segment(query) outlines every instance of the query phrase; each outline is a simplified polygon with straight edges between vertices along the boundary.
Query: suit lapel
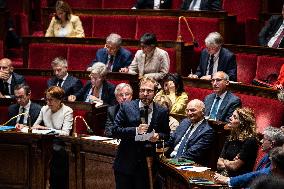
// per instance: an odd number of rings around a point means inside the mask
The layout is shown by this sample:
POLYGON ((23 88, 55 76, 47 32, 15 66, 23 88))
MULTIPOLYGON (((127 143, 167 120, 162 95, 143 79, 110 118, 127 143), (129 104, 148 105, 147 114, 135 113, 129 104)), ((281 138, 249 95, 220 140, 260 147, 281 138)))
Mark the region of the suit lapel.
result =
POLYGON ((67 90, 69 86, 68 86, 70 82, 71 78, 71 77, 72 76, 68 75, 62 86, 62 89, 63 87, 64 91, 68 91, 67 90))
POLYGON ((187 124, 188 125, 183 125, 183 126, 180 131, 176 139, 176 144, 174 145, 176 145, 180 142, 182 138, 185 134, 187 130, 191 123, 190 124, 190 120, 187 124))
POLYGON ((192 134, 189 139, 189 141, 193 141, 196 137, 200 135, 205 125, 204 123, 205 119, 196 129, 192 134))
POLYGON ((120 53, 121 49, 120 48, 114 58, 113 66, 112 71, 120 71, 117 69, 121 58, 121 54, 120 56, 121 52, 120 53))
POLYGON ((220 51, 219 55, 218 66, 217 71, 222 70, 224 70, 224 55, 223 48, 221 48, 220 51))
POLYGON ((228 90, 222 102, 219 107, 217 114, 217 119, 220 119, 223 111, 227 104, 228 104, 229 100, 229 94, 230 96, 229 92, 228 90))
POLYGON ((213 105, 214 101, 215 97, 216 99, 216 94, 213 95, 212 94, 208 100, 208 104, 211 106, 207 108, 205 114, 205 115, 209 116, 210 115, 210 111, 213 105))

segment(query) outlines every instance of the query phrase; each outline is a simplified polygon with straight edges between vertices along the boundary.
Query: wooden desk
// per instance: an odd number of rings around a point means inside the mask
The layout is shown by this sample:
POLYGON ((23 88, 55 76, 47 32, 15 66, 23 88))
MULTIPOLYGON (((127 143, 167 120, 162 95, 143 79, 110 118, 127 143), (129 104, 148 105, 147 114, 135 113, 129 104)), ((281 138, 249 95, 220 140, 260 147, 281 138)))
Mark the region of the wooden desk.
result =
POLYGON ((0 155, 1 159, 0 174, 0 188, 11 189, 27 188, 32 189, 45 189, 46 183, 48 176, 48 163, 51 157, 52 142, 53 136, 16 133, 14 132, 10 133, 0 132, 0 155))
MULTIPOLYGON (((86 189, 90 188, 103 189, 111 189, 115 188, 115 184, 112 166, 117 148, 117 146, 103 142, 87 140, 82 138, 65 137, 63 136, 58 137, 51 135, 43 135, 27 134, 11 132, 2 132, 0 135, 0 154, 2 162, 0 169, 0 188, 19 189, 17 188, 45 189, 49 175, 49 165, 48 163, 51 158, 52 150, 52 142, 54 138, 63 142, 67 153, 69 165, 69 189, 86 189)), ((159 164, 159 168, 161 176, 160 178, 165 187, 172 189, 176 188, 180 189, 194 187, 188 184, 188 179, 194 177, 199 177, 211 180, 214 173, 210 171, 206 171, 203 173, 196 173, 185 171, 180 171, 162 161, 159 164)), ((203 188, 201 185, 197 187, 203 188)))

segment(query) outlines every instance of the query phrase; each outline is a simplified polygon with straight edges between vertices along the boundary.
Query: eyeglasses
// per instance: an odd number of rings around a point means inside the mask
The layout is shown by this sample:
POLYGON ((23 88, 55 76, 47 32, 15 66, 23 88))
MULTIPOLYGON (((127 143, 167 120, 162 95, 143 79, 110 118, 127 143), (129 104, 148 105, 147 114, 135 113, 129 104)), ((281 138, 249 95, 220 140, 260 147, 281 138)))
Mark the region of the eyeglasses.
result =
POLYGON ((131 95, 130 93, 121 93, 117 95, 120 97, 127 97, 131 95))
POLYGON ((211 81, 212 83, 217 82, 221 82, 221 81, 226 79, 217 78, 215 79, 211 79, 211 81))
POLYGON ((15 99, 23 99, 27 96, 15 96, 15 99))
POLYGON ((98 77, 92 74, 91 74, 88 76, 92 79, 97 80, 101 80, 103 78, 99 77, 98 77))
POLYGON ((155 91, 152 89, 139 89, 140 93, 145 93, 146 92, 148 94, 153 93, 155 91))

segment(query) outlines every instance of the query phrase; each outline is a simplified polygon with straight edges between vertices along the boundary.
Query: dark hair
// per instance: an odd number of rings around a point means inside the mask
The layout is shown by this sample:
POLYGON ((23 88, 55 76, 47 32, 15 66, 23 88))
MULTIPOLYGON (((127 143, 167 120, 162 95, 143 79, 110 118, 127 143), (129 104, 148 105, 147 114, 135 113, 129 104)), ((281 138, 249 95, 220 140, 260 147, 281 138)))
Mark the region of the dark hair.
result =
POLYGON ((22 87, 24 90, 26 95, 29 95, 31 92, 31 90, 29 86, 25 84, 21 83, 23 84, 19 84, 14 87, 14 92, 16 90, 20 90, 22 87))
MULTIPOLYGON (((69 4, 64 1, 57 1, 56 4, 55 8, 57 12, 57 10, 58 10, 62 11, 66 13, 66 20, 70 20, 71 18, 72 11, 69 5, 69 4)), ((60 20, 57 15, 55 16, 56 20, 60 20)))
POLYGON ((270 155, 271 160, 274 165, 276 165, 277 169, 278 169, 282 172, 284 172, 284 150, 282 146, 280 147, 276 147, 271 150, 270 155))
POLYGON ((259 177, 258 177, 254 180, 253 181, 249 188, 254 189, 267 189, 265 188, 274 189, 280 189, 284 188, 284 180, 274 175, 263 175, 259 177))
POLYGON ((175 85, 176 89, 176 95, 179 96, 180 96, 183 91, 184 93, 184 87, 181 76, 177 73, 169 73, 165 75, 162 80, 162 86, 163 86, 165 82, 169 81, 173 81, 175 85))
POLYGON ((150 46, 156 46, 157 44, 157 39, 155 34, 151 33, 145 33, 140 39, 140 43, 150 46))
POLYGON ((57 86, 53 86, 51 87, 46 90, 45 95, 47 95, 47 94, 51 96, 51 97, 62 101, 64 98, 64 93, 65 95, 64 89, 60 88, 62 87, 57 86))

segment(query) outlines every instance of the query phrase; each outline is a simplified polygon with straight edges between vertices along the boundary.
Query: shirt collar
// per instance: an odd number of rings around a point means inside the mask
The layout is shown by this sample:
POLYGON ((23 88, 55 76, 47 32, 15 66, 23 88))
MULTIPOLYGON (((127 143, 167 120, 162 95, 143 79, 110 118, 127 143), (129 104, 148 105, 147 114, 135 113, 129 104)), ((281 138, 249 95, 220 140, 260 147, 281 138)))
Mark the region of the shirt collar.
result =
MULTIPOLYGON (((221 100, 222 99, 223 100, 227 93, 227 91, 226 91, 219 96, 221 100)), ((217 98, 217 95, 216 96, 217 98)))
MULTIPOLYGON (((139 109, 141 108, 145 108, 143 107, 145 106, 141 100, 139 100, 139 109)), ((149 110, 153 110, 153 101, 149 106, 149 110)))
POLYGON ((26 106, 22 107, 21 105, 21 108, 25 108, 26 110, 30 108, 31 103, 30 99, 26 106))
POLYGON ((6 82, 10 85, 11 85, 12 81, 12 73, 9 78, 6 82))

